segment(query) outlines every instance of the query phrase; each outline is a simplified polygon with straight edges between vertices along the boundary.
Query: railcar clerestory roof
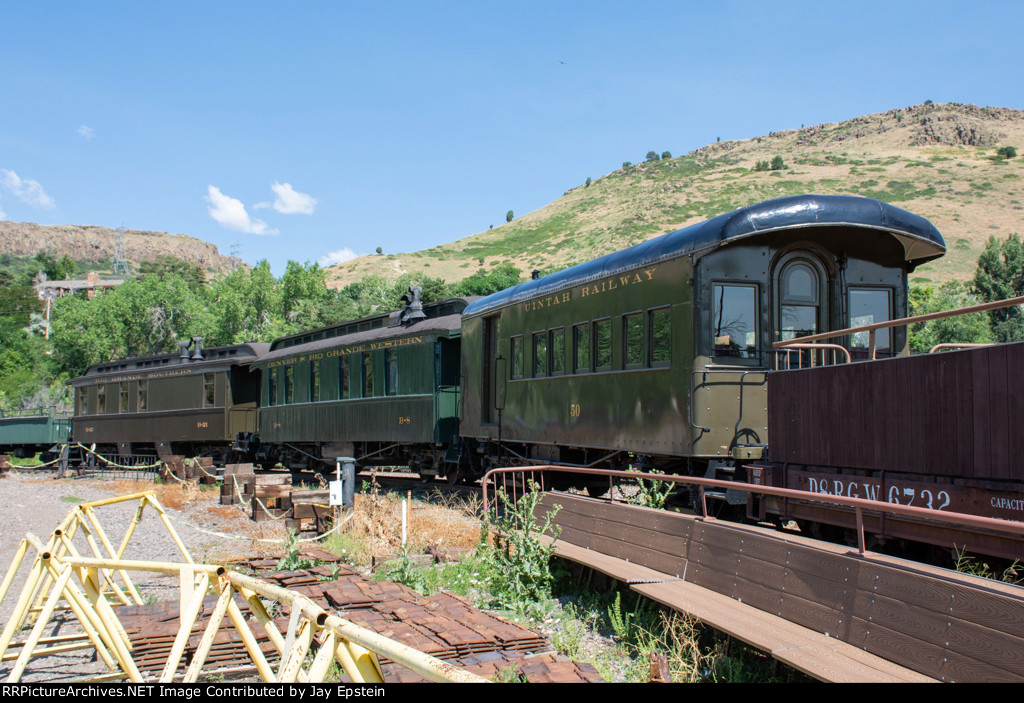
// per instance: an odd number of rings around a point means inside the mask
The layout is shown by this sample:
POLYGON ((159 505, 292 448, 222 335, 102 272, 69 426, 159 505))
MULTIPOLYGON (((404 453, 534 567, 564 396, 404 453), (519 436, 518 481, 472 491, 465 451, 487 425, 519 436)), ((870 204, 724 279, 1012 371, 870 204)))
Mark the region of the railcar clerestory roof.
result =
POLYGON ((739 209, 661 236, 623 250, 518 285, 479 300, 466 308, 464 316, 474 316, 539 296, 546 295, 634 268, 685 255, 699 255, 741 239, 774 231, 825 226, 841 226, 867 229, 889 233, 903 245, 905 261, 912 266, 940 257, 945 253, 945 243, 937 229, 925 218, 876 200, 851 196, 819 195, 802 195, 771 200, 739 209))
POLYGON ((192 358, 193 351, 187 352, 186 358, 182 358, 181 352, 171 352, 101 363, 90 366, 82 376, 68 380, 68 384, 75 387, 113 380, 128 380, 161 377, 172 371, 175 375, 214 372, 227 369, 232 366, 250 364, 264 355, 271 348, 268 343, 251 342, 242 344, 219 347, 201 348, 202 359, 192 358))
POLYGON ((385 341, 389 339, 433 332, 453 333, 461 329, 461 313, 467 305, 477 297, 465 298, 455 298, 423 305, 425 318, 408 324, 400 322, 401 310, 394 311, 352 321, 341 322, 331 326, 278 339, 273 342, 269 352, 263 355, 256 366, 282 358, 338 347, 385 341))

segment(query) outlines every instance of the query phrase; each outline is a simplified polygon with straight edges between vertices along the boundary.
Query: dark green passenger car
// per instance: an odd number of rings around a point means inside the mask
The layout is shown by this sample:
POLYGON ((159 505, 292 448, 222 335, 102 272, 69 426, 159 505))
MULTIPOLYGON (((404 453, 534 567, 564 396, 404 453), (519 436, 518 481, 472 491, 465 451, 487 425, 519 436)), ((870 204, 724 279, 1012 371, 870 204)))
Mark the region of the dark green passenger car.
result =
MULTIPOLYGON (((907 315, 907 274, 917 265, 943 255, 945 245, 937 230, 923 218, 880 202, 856 197, 807 195, 759 203, 648 241, 628 249, 517 286, 475 302, 464 311, 462 437, 473 445, 474 468, 479 471, 508 460, 625 467, 630 463, 704 475, 729 470, 735 459, 755 457, 767 441, 766 373, 778 363, 772 342, 907 315)), ((905 333, 878 339, 878 355, 906 353, 905 333)), ((857 337, 840 340, 855 358, 866 354, 867 340, 857 337)))
POLYGON ((460 298, 421 306, 416 293, 408 296, 407 308, 275 340, 269 352, 253 366, 262 373, 262 382, 257 461, 267 465, 280 461, 287 466, 330 470, 336 457, 354 457, 364 465, 408 464, 422 476, 450 475, 458 467, 445 461, 448 447, 457 443, 458 423, 461 314, 469 301, 460 298))
POLYGON ((211 456, 218 462, 227 461, 237 435, 256 430, 259 377, 251 372, 250 365, 268 350, 269 344, 255 343, 200 349, 200 337, 179 344, 180 351, 93 365, 83 376, 71 380, 75 405, 72 435, 75 441, 87 446, 96 445, 96 452, 105 455, 134 456, 211 456))

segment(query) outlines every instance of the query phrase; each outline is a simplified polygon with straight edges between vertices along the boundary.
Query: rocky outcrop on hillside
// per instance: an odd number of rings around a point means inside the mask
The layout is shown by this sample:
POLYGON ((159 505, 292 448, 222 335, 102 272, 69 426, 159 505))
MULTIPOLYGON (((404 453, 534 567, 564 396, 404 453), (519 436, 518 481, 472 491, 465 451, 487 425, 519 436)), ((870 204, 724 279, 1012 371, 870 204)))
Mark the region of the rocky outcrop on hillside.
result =
MULTIPOLYGON (((41 251, 48 251, 58 256, 66 254, 75 260, 93 262, 113 259, 120 232, 114 229, 96 226, 60 225, 45 225, 0 221, 0 253, 18 256, 32 256, 41 251)), ((199 266, 210 272, 223 272, 245 264, 236 257, 222 256, 215 245, 187 235, 147 231, 125 230, 124 257, 130 262, 153 261, 162 255, 171 256, 199 266)))

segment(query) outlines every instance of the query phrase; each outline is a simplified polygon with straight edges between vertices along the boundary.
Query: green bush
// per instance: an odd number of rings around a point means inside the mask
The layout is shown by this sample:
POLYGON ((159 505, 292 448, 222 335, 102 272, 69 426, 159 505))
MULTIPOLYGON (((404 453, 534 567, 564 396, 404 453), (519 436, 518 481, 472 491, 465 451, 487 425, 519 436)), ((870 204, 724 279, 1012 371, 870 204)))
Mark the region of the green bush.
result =
POLYGON ((481 545, 482 554, 489 567, 484 583, 492 605, 526 616, 542 615, 546 602, 551 599, 551 591, 554 578, 550 563, 554 548, 541 542, 540 535, 545 534, 557 538, 560 531, 551 525, 561 506, 557 506, 547 513, 542 524, 538 525, 534 514, 543 494, 531 480, 528 493, 514 502, 502 491, 499 495, 503 508, 501 516, 492 524, 495 531, 493 545, 481 545))

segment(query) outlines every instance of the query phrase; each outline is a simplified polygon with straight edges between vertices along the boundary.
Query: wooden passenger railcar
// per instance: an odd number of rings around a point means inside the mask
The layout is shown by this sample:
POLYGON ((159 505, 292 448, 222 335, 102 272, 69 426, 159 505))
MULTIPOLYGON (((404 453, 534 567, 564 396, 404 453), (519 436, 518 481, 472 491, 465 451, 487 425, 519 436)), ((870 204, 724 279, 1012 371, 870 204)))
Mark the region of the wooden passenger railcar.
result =
POLYGON ((339 456, 352 456, 365 465, 406 463, 426 477, 449 472, 444 460, 449 446, 457 444, 461 313, 469 301, 454 299, 422 306, 413 295, 407 308, 276 340, 268 354, 253 366, 262 372, 261 408, 257 460, 265 464, 280 461, 289 466, 325 469, 339 456))
POLYGON ((27 457, 46 450, 54 446, 68 441, 71 430, 71 413, 56 412, 53 407, 47 408, 35 408, 24 410, 0 411, 0 454, 9 454, 19 457, 27 457))
POLYGON ((83 376, 71 380, 75 405, 72 433, 74 440, 88 446, 95 444, 97 452, 103 454, 164 456, 168 455, 211 456, 220 461, 228 458, 236 435, 256 430, 259 377, 251 372, 249 365, 267 351, 269 345, 258 343, 200 349, 197 341, 194 348, 183 347, 181 351, 93 365, 83 376))
MULTIPOLYGON (((766 374, 775 364, 772 342, 906 315, 907 273, 919 264, 942 255, 945 247, 940 233, 923 218, 877 201, 857 197, 808 195, 770 201, 750 206, 481 299, 467 308, 464 315, 462 436, 475 444, 475 459, 482 469, 516 455, 533 460, 582 464, 635 462, 710 475, 720 468, 727 471, 735 459, 756 456, 767 441, 766 374)), ((896 355, 906 351, 905 333, 879 340, 880 354, 896 355)), ((867 339, 842 340, 855 355, 866 353, 867 339)))
MULTIPOLYGON (((769 378, 769 427, 771 443, 767 460, 758 463, 764 483, 781 487, 1017 521, 1024 521, 1024 459, 1018 452, 1024 433, 1017 421, 1024 413, 1024 397, 1014 391, 1024 386, 1024 342, 972 349, 774 373, 769 378)), ((1013 559, 1021 557, 1021 539, 980 529, 955 528, 889 514, 884 520, 869 514, 864 524, 876 541, 907 540, 1013 559)), ((845 536, 829 526, 851 529, 856 525, 854 513, 801 502, 769 499, 763 507, 772 514, 805 522, 811 532, 834 538, 845 536)))

